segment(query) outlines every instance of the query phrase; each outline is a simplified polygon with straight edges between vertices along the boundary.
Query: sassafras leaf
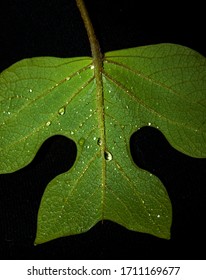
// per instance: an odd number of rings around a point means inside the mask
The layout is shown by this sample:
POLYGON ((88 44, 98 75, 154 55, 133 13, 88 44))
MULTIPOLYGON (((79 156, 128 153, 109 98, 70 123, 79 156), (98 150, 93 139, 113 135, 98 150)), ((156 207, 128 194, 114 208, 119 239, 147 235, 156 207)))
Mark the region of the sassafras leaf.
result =
POLYGON ((206 151, 206 61, 204 57, 192 50, 182 46, 170 44, 160 44, 105 53, 102 76, 103 92, 98 93, 94 71, 94 66, 91 58, 85 57, 64 59, 51 57, 33 58, 20 61, 1 73, 0 82, 0 165, 2 173, 15 171, 31 162, 43 142, 48 138, 54 135, 63 135, 73 140, 77 147, 77 156, 74 164, 69 171, 54 178, 47 187, 43 196, 39 210, 36 243, 42 243, 63 236, 81 233, 87 231, 99 221, 106 219, 116 222, 131 230, 149 233, 164 238, 169 238, 172 215, 171 204, 165 188, 157 177, 139 168, 134 164, 130 151, 130 137, 138 129, 146 125, 157 127, 161 130, 168 140, 176 149, 193 157, 206 157, 206 151))

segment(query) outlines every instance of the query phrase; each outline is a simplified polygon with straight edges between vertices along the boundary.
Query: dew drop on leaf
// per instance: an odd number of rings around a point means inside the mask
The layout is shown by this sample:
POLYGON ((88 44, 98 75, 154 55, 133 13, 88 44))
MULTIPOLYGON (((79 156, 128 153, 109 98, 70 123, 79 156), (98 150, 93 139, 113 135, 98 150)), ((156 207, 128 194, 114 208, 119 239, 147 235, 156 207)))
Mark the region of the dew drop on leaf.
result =
POLYGON ((51 125, 51 121, 47 121, 46 124, 47 127, 51 125))
POLYGON ((65 107, 63 107, 59 109, 58 114, 60 115, 64 115, 66 110, 65 111, 65 107))
POLYGON ((101 138, 98 138, 97 143, 100 147, 102 145, 102 141, 101 138))
POLYGON ((113 158, 112 154, 110 152, 106 151, 105 150, 104 156, 107 161, 111 161, 113 158))

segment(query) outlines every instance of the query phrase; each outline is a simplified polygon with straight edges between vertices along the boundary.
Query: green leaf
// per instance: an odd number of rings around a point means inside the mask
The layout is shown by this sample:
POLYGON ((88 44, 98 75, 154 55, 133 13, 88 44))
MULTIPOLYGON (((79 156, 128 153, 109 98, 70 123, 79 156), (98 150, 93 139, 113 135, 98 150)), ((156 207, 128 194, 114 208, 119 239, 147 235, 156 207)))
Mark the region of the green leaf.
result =
POLYGON ((167 193, 159 178, 137 167, 133 162, 130 151, 130 138, 133 133, 140 128, 147 125, 156 127, 162 131, 168 140, 176 149, 193 157, 206 157, 206 100, 205 96, 206 84, 206 59, 196 52, 183 46, 168 44, 160 44, 106 53, 104 57, 102 78, 103 94, 98 90, 94 76, 94 66, 90 57, 64 59, 51 57, 33 58, 20 61, 0 74, 0 173, 12 172, 26 165, 31 162, 43 142, 48 138, 54 135, 63 135, 73 140, 77 146, 77 156, 74 164, 69 171, 54 178, 48 185, 42 198, 38 216, 38 226, 36 244, 42 243, 63 236, 75 234, 87 231, 99 221, 107 219, 118 223, 131 230, 143 232, 164 238, 170 238, 170 229, 172 217, 171 204, 167 193))

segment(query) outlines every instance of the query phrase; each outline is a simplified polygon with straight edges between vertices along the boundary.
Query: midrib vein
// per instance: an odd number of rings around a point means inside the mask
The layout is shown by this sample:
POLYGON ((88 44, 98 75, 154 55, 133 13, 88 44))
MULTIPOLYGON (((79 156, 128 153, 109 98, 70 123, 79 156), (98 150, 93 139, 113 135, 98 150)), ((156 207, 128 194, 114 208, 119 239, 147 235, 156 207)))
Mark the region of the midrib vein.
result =
POLYGON ((92 54, 94 70, 94 75, 96 82, 96 101, 98 120, 98 126, 100 135, 100 139, 101 143, 100 148, 102 164, 101 173, 101 195, 102 217, 102 221, 104 218, 104 207, 106 180, 106 161, 105 157, 106 147, 106 134, 105 125, 104 102, 104 97, 103 84, 102 75, 103 61, 103 57, 101 53, 99 43, 97 39, 89 16, 83 0, 76 0, 76 2, 80 12, 86 29, 90 44, 92 54))

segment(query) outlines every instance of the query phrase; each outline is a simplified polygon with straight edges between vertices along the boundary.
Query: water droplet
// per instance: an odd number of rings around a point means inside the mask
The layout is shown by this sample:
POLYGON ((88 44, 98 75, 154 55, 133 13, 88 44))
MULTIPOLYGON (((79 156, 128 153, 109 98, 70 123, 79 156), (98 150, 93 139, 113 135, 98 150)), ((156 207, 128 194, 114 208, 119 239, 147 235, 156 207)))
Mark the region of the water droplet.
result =
POLYGON ((97 143, 100 147, 102 145, 102 141, 101 138, 98 138, 97 143))
POLYGON ((83 146, 85 141, 85 139, 84 138, 80 138, 80 140, 78 142, 80 146, 83 146))
POLYGON ((160 215, 157 215, 157 218, 160 218, 160 215))
POLYGON ((46 124, 47 127, 51 125, 51 121, 47 121, 46 124))
POLYGON ((31 94, 33 90, 31 89, 29 89, 29 91, 31 94))
POLYGON ((68 82, 71 78, 70 77, 66 77, 66 79, 68 82))
POLYGON ((94 69, 94 65, 91 65, 90 69, 93 70, 94 69))
POLYGON ((148 126, 151 126, 151 122, 150 123, 149 121, 148 126))
POLYGON ((69 132, 72 134, 70 135, 74 135, 74 132, 73 131, 69 132))
POLYGON ((64 115, 66 110, 65 107, 63 107, 59 109, 58 114, 60 115, 64 115))
POLYGON ((105 151, 104 154, 105 160, 110 161, 114 158, 113 157, 111 153, 107 151, 105 151))

